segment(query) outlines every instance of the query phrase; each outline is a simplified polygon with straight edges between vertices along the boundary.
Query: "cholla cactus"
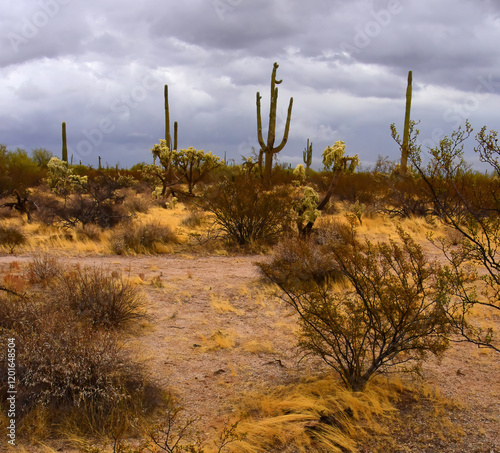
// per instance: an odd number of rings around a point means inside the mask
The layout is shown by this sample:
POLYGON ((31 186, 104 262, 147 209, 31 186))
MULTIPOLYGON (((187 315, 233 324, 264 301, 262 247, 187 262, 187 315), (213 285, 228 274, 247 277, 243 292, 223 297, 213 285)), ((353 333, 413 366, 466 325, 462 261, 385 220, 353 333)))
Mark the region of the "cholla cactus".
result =
POLYGON ((299 225, 299 229, 304 223, 314 223, 317 218, 321 215, 321 212, 317 209, 318 205, 319 197, 318 193, 311 187, 306 187, 304 190, 303 197, 299 202, 295 210, 297 211, 298 215, 297 221, 299 225))
POLYGON ((293 173, 294 178, 295 178, 301 183, 303 183, 306 179, 306 170, 302 164, 298 164, 294 170, 293 173))
POLYGON ((165 196, 167 187, 175 185, 179 183, 183 180, 187 183, 189 195, 193 193, 194 186, 198 182, 214 169, 221 165, 221 159, 210 152, 206 153, 202 150, 198 150, 193 147, 186 149, 177 150, 169 148, 166 140, 161 139, 159 144, 155 144, 151 150, 155 158, 159 160, 160 165, 149 165, 143 169, 146 175, 160 180, 162 184, 161 196, 165 196))
POLYGON ((74 191, 77 187, 87 183, 89 177, 85 176, 74 175, 72 170, 68 163, 63 161, 56 157, 52 157, 47 166, 48 169, 47 182, 52 191, 62 196, 65 196, 74 191))
POLYGON ((344 156, 345 152, 345 142, 341 141, 336 141, 334 145, 326 148, 323 153, 323 164, 326 170, 331 170, 335 173, 336 172, 340 172, 353 173, 356 168, 359 164, 359 158, 357 154, 351 157, 349 156, 344 156), (346 165, 349 163, 349 166, 346 165))

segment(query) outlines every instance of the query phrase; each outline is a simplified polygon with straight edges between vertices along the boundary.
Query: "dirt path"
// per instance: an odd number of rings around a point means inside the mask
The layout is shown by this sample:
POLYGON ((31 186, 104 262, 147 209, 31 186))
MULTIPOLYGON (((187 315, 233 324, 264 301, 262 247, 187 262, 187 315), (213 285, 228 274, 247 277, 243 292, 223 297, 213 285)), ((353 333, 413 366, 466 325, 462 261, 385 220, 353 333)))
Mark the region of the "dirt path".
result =
MULTIPOLYGON (((131 341, 130 346, 149 369, 153 377, 178 393, 191 415, 201 417, 200 429, 208 435, 224 419, 229 417, 239 394, 245 391, 293 381, 316 370, 319 363, 305 360, 300 362, 301 354, 295 349, 296 337, 296 319, 285 304, 271 294, 271 290, 261 283, 255 262, 265 258, 259 256, 182 258, 167 256, 132 257, 100 256, 75 257, 61 256, 59 260, 69 265, 96 265, 112 271, 119 271, 141 286, 148 299, 151 322, 143 330, 141 336, 131 341)), ((423 374, 429 385, 438 387, 441 394, 462 405, 463 409, 454 415, 462 426, 465 434, 463 450, 447 449, 445 440, 440 449, 412 449, 407 451, 452 452, 500 452, 500 357, 467 344, 453 346, 442 362, 432 361, 425 364, 423 374)), ((1 256, 0 261, 0 273, 4 275, 12 270, 11 263, 15 261, 21 266, 29 260, 28 256, 1 256)))

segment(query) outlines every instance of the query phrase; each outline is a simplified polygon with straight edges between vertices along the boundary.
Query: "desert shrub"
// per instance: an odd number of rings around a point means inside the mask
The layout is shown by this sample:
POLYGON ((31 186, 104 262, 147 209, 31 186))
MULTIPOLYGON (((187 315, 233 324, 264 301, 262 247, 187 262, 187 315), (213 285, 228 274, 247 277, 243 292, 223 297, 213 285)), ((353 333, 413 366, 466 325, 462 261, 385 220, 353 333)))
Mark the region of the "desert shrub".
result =
POLYGON ((54 257, 47 254, 42 254, 38 255, 35 255, 28 264, 26 273, 28 281, 32 284, 41 284, 45 286, 56 278, 62 274, 62 267, 59 265, 54 257))
POLYGON ((418 365, 430 353, 439 354, 447 348, 446 336, 450 327, 440 303, 445 296, 435 286, 438 276, 437 266, 427 261, 420 247, 403 231, 399 230, 400 244, 394 241, 375 243, 359 241, 352 227, 344 227, 328 233, 323 239, 323 247, 310 250, 311 244, 304 241, 290 242, 276 252, 274 259, 269 264, 261 263, 260 267, 265 275, 284 291, 284 300, 298 313, 303 333, 299 344, 305 349, 321 357, 325 363, 335 369, 347 385, 354 390, 362 390, 371 377, 392 366, 413 362, 418 365), (323 254, 320 261, 332 262, 327 266, 344 279, 340 281, 315 274, 319 254, 323 254))
POLYGON ((18 226, 0 224, 0 244, 8 248, 11 254, 13 254, 16 247, 26 244, 28 240, 26 236, 18 226))
POLYGON ((110 239, 112 251, 118 255, 130 253, 158 253, 162 250, 158 246, 162 244, 178 243, 177 237, 170 227, 156 222, 144 224, 136 224, 130 223, 114 231, 110 239))
POLYGON ((86 238, 92 241, 99 242, 101 239, 102 229, 98 226, 94 224, 90 223, 76 228, 76 232, 79 237, 86 238))
POLYGON ((336 188, 335 197, 339 200, 343 201, 345 200, 354 203, 358 201, 365 204, 373 204, 385 197, 388 191, 387 185, 383 177, 371 173, 363 172, 358 172, 351 174, 344 174, 339 177, 339 181, 336 188))
POLYGON ((89 321, 91 325, 95 325, 110 329, 122 328, 134 322, 145 318, 144 303, 135 286, 121 277, 114 277, 104 272, 102 268, 86 267, 82 269, 78 268, 69 272, 59 274, 57 283, 53 288, 53 299, 59 304, 70 308, 79 318, 83 317, 89 321))
POLYGON ((291 229, 292 215, 290 194, 287 187, 276 187, 271 190, 265 190, 261 182, 250 175, 240 174, 224 180, 214 185, 205 191, 201 205, 203 209, 213 214, 215 218, 215 226, 223 232, 231 239, 240 245, 251 243, 257 241, 275 241, 291 229))
POLYGON ((138 213, 147 213, 152 205, 151 200, 145 196, 141 194, 136 194, 133 190, 129 190, 124 194, 125 198, 123 204, 126 211, 131 214, 138 213))
POLYGON ((417 175, 409 174, 404 177, 393 175, 384 178, 388 188, 387 195, 383 198, 383 210, 392 216, 397 216, 402 218, 419 217, 423 217, 428 216, 434 213, 434 206, 430 202, 428 192, 425 190, 424 183, 417 175))
POLYGON ((0 292, 0 337, 2 341, 0 349, 0 405, 6 403, 7 389, 6 345, 2 343, 8 338, 14 338, 16 345, 16 418, 19 435, 28 434, 37 429, 33 421, 38 411, 43 410, 44 423, 54 432, 65 426, 79 434, 106 434, 116 429, 129 429, 154 406, 160 403, 158 388, 145 378, 145 372, 141 365, 134 362, 120 345, 119 331, 108 327, 119 327, 143 315, 137 297, 130 287, 114 281, 98 269, 83 269, 76 273, 63 274, 55 262, 45 255, 32 265, 29 271, 34 282, 49 282, 45 285, 35 287, 24 295, 4 290, 0 292))
MULTIPOLYGON (((8 336, 16 339, 16 361, 18 365, 16 372, 16 414, 21 430, 20 434, 29 432, 31 426, 21 423, 28 417, 29 413, 37 408, 44 407, 50 409, 53 425, 59 425, 74 412, 80 415, 79 422, 81 431, 105 432, 118 422, 125 424, 126 417, 134 417, 134 399, 146 384, 143 371, 139 365, 133 363, 124 350, 120 348, 116 334, 110 331, 98 330, 89 325, 80 323, 68 313, 54 308, 35 300, 32 309, 23 313, 17 319, 8 336)), ((1 383, 6 383, 6 367, 1 366, 0 371, 1 383)), ((1 399, 5 401, 6 394, 4 386, 0 391, 1 399)), ((0 355, 0 362, 5 360, 4 346, 0 355)))
POLYGON ((500 352, 500 345, 497 326, 492 322, 483 323, 473 315, 480 309, 484 316, 491 319, 500 314, 500 262, 498 252, 500 245, 500 149, 497 132, 483 127, 475 137, 476 143, 474 150, 478 155, 479 160, 488 166, 490 174, 474 173, 464 159, 464 146, 474 130, 466 120, 464 128, 460 127, 449 136, 443 137, 438 146, 429 150, 431 160, 425 167, 418 156, 411 156, 411 161, 417 170, 429 196, 437 217, 449 229, 454 230, 454 234, 445 239, 434 239, 434 243, 440 248, 447 263, 441 276, 440 287, 449 297, 442 303, 450 322, 461 339, 500 352))
POLYGON ((206 217, 205 213, 204 212, 197 209, 191 209, 188 216, 181 221, 181 225, 182 225, 189 228, 196 228, 201 226, 206 217))

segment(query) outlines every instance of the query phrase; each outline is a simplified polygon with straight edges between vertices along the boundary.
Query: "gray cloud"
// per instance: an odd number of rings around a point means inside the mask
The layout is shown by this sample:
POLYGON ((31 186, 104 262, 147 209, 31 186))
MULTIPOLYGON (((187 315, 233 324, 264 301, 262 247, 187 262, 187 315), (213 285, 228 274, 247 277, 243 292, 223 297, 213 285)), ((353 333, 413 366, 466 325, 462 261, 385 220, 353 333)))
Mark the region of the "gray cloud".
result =
POLYGON ((390 122, 402 127, 407 70, 413 70, 414 80, 413 118, 420 119, 421 139, 428 146, 469 117, 477 129, 484 124, 497 129, 500 119, 496 107, 500 85, 499 51, 496 45, 500 34, 500 6, 494 1, 453 0, 335 0, 253 0, 175 1, 62 0, 4 0, 0 22, 0 142, 12 148, 44 146, 59 154, 61 121, 68 123, 68 137, 76 159, 96 165, 98 154, 111 165, 119 161, 122 166, 152 158, 149 149, 163 134, 163 84, 169 84, 171 119, 179 122, 179 140, 182 147, 194 146, 239 160, 241 154, 250 152, 256 141, 255 94, 259 90, 263 97, 263 115, 267 115, 270 76, 274 60, 279 62, 278 77, 284 79, 280 89, 278 135, 282 133, 289 96, 295 97, 290 138, 281 158, 298 163, 307 138, 312 139, 318 163, 322 149, 336 140, 345 140, 351 153, 357 152, 365 162, 375 162, 378 153, 397 158, 398 151, 388 132, 390 122))

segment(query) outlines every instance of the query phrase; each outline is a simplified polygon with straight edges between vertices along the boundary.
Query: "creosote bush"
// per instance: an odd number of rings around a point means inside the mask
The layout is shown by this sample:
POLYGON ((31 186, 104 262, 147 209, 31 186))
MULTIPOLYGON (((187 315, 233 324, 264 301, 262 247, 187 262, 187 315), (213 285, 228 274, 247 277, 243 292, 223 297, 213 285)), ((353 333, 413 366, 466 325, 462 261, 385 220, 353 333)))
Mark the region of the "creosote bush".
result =
POLYGON ((447 348, 446 336, 451 329, 440 303, 446 297, 437 288, 438 269, 436 265, 427 261, 420 247, 406 233, 399 229, 399 242, 392 240, 375 244, 358 239, 353 226, 344 226, 328 232, 316 240, 322 245, 318 246, 305 241, 290 241, 278 248, 272 262, 259 264, 263 273, 284 291, 284 300, 298 312, 303 333, 300 344, 303 348, 316 354, 337 371, 347 386, 354 390, 362 390, 371 378, 389 367, 413 362, 418 365, 429 353, 440 354, 447 348), (317 273, 322 261, 328 263, 324 268, 329 272, 317 273), (327 274, 334 274, 336 278, 329 278, 327 274))
POLYGON ((260 181, 250 174, 241 173, 230 177, 209 188, 205 192, 201 205, 203 209, 214 215, 215 219, 215 226, 239 245, 249 244, 259 241, 275 242, 286 232, 291 230, 292 216, 290 190, 286 187, 276 187, 270 190, 266 190, 260 181))

